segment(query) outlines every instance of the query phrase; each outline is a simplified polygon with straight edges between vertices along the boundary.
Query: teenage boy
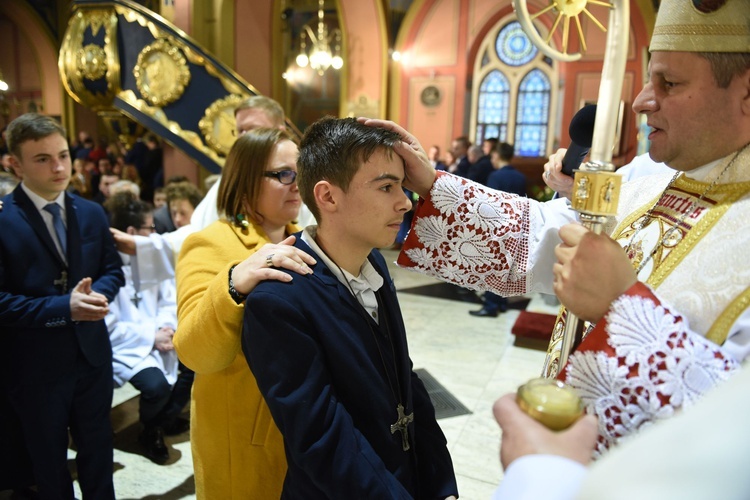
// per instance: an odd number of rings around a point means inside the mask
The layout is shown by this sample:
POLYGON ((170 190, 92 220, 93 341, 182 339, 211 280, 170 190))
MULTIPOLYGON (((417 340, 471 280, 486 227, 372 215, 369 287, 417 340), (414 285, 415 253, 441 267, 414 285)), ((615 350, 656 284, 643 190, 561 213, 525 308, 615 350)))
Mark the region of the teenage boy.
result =
POLYGON ((8 398, 22 425, 24 441, 30 455, 40 499, 73 498, 73 487, 67 464, 69 431, 77 448, 76 461, 79 481, 84 499, 114 499, 112 431, 109 418, 112 398, 112 351, 104 318, 108 311, 108 305, 124 282, 119 256, 116 251, 104 210, 99 205, 66 192, 72 167, 66 132, 55 120, 38 114, 25 114, 15 119, 8 127, 8 139, 14 167, 23 179, 21 184, 5 198, 0 221, 0 320, 3 330, 0 340, 0 375, 8 392, 8 398))
POLYGON ((451 459, 426 389, 412 369, 403 322, 394 287, 385 262, 377 249, 391 246, 411 202, 402 190, 403 162, 391 149, 400 136, 384 130, 363 126, 353 119, 324 118, 309 127, 301 143, 298 179, 300 194, 320 225, 306 228, 294 244, 318 260, 311 275, 294 275, 291 282, 261 282, 247 299, 242 347, 285 443, 288 467, 282 498, 417 498, 442 499, 458 496, 451 459))

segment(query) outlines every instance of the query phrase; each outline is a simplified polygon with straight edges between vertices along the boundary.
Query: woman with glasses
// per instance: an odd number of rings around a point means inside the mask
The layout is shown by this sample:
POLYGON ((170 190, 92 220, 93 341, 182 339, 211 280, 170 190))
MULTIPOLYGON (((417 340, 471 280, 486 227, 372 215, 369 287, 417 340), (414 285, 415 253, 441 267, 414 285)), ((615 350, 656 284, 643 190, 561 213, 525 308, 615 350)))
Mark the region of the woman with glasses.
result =
POLYGON ((295 182, 298 147, 286 133, 277 129, 261 128, 242 134, 233 145, 226 160, 217 201, 218 212, 224 216, 203 230, 189 236, 182 247, 176 269, 179 329, 173 340, 181 361, 196 372, 191 409, 191 437, 197 498, 204 499, 280 498, 286 468, 282 438, 260 393, 241 350, 241 338, 245 298, 258 282, 269 279, 290 281, 290 276, 274 268, 281 267, 307 275, 315 260, 293 247, 294 237, 288 236, 299 230, 294 222, 302 202, 295 182))

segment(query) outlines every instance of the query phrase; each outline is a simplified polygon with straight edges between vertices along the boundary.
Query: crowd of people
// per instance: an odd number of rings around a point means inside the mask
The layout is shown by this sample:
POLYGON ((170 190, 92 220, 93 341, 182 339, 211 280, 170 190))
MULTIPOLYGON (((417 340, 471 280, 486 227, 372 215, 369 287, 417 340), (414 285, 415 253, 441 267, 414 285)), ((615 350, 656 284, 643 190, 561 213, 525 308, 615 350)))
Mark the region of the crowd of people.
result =
MULTIPOLYGON (((136 183, 107 182, 103 207, 72 192, 73 160, 62 127, 49 117, 29 113, 15 119, 8 128, 14 168, 23 182, 5 198, 4 219, 12 219, 38 202, 38 214, 49 227, 33 257, 41 259, 44 252, 57 251, 46 275, 50 283, 38 299, 42 304, 53 295, 60 304, 60 316, 41 324, 29 317, 30 327, 16 320, 15 311, 35 307, 17 295, 29 285, 28 294, 41 292, 12 274, 1 297, 10 305, 5 320, 13 323, 15 336, 30 343, 25 327, 40 335, 54 326, 68 332, 58 336, 58 350, 72 352, 60 367, 66 396, 58 400, 56 409, 28 421, 27 414, 39 408, 51 390, 48 380, 17 382, 18 377, 3 377, 4 429, 20 428, 23 438, 6 454, 27 453, 30 459, 25 475, 14 475, 10 482, 19 489, 32 483, 40 498, 69 498, 72 494, 70 476, 63 465, 69 429, 77 450, 78 481, 85 498, 112 498, 112 438, 107 417, 114 387, 129 383, 139 390, 140 441, 148 458, 161 465, 170 458, 163 436, 191 429, 197 494, 202 498, 274 497, 282 494, 288 469, 284 441, 242 353, 241 338, 246 298, 261 281, 273 279, 285 284, 293 279, 281 269, 308 275, 320 259, 295 247, 300 227, 294 224, 303 205, 297 185, 297 145, 284 130, 283 113, 274 101, 257 96, 236 111, 238 138, 229 155, 221 179, 216 186, 216 220, 197 232, 198 226, 207 219, 195 188, 182 179, 170 179, 163 191, 176 234, 181 229, 186 238, 176 240, 156 232, 156 210, 142 199, 136 183), (159 241, 178 265, 164 270, 164 278, 142 280, 147 252, 127 253, 139 238, 142 247, 159 241), (100 332, 109 331, 108 339, 97 335, 97 359, 76 356, 93 339, 80 337, 83 323, 100 332), (96 254, 82 242, 83 217, 97 228, 96 254), (192 426, 179 417, 190 398, 192 426), (46 419, 53 423, 46 433, 31 434, 46 419), (65 280, 78 278, 86 274, 72 291, 65 280), (50 204, 66 209, 46 216, 50 204), (63 303, 70 296, 70 316, 66 318, 63 303), (122 251, 117 254, 111 234, 115 235, 122 251), (97 391, 89 389, 96 377, 97 391)), ((387 481, 387 490, 405 498, 437 487, 445 499, 457 495, 450 458, 423 385, 407 373, 405 392, 382 412, 401 424, 395 436, 384 421, 377 432, 388 436, 397 453, 384 441, 364 462, 358 474, 370 481, 387 481), (408 449, 414 449, 418 439, 420 454, 442 450, 441 467, 431 473, 418 470, 408 449), (416 435, 400 415, 415 417, 419 426, 428 429, 416 435), (383 455, 376 476, 368 469, 383 455)), ((354 153, 346 165, 354 172, 373 146, 388 152, 396 135, 348 121, 350 141, 369 131, 372 145, 354 153)), ((398 356, 391 363, 409 366, 402 321, 393 302, 387 318, 400 333, 398 356)), ((383 376, 379 389, 385 401, 392 397, 385 387, 391 365, 383 365, 367 377, 383 376)), ((399 226, 392 221, 403 211, 398 208, 386 223, 383 243, 392 242, 399 226)), ((403 171, 381 180, 400 192, 403 171)), ((363 431, 372 420, 361 407, 355 425, 363 431)), ((318 488, 321 498, 341 487, 336 480, 318 488)), ((346 491, 356 491, 359 479, 353 475, 346 491)), ((355 414, 353 395, 342 412, 355 414)), ((300 485, 307 485, 306 472, 296 476, 300 485)), ((339 149, 319 153, 338 158, 339 149)), ((351 464, 347 453, 340 460, 342 466, 351 464)), ((377 272, 387 273, 381 257, 377 272)), ((379 194, 384 187, 369 188, 379 194)), ((340 219, 350 211, 340 210, 340 219)))
MULTIPOLYGON (((74 498, 66 457, 70 436, 75 444, 78 479, 84 499, 114 499, 112 431, 109 419, 113 386, 130 383, 140 391, 140 441, 147 456, 159 464, 169 459, 163 435, 190 431, 197 498, 457 498, 459 493, 447 444, 424 386, 412 369, 398 297, 379 249, 393 244, 410 210, 414 219, 398 260, 401 265, 489 295, 483 308, 489 316, 503 310, 503 297, 539 291, 556 294, 563 305, 543 370, 578 391, 589 413, 566 431, 551 432, 520 410, 512 394, 499 399, 493 411, 503 431, 501 462, 507 472, 496 499, 544 498, 616 498, 608 487, 619 480, 621 498, 657 498, 674 489, 682 499, 717 490, 722 498, 747 498, 750 486, 743 473, 710 475, 708 490, 695 487, 674 465, 649 476, 647 456, 663 456, 662 465, 709 452, 676 446, 685 429, 723 444, 738 466, 748 459, 741 416, 748 403, 741 364, 750 354, 747 297, 749 276, 740 263, 750 187, 750 32, 727 39, 723 25, 750 18, 749 4, 739 0, 707 4, 700 15, 686 7, 688 0, 662 0, 651 46, 650 78, 632 107, 649 118, 652 174, 625 183, 617 216, 602 235, 584 229, 569 208, 558 152, 545 166, 545 180, 561 186, 561 198, 543 203, 524 196, 524 180, 511 170, 512 146, 494 141, 473 147, 464 136, 454 140, 451 163, 441 161, 438 146, 425 151, 416 137, 392 121, 324 118, 308 127, 299 145, 285 132, 283 109, 271 99, 254 96, 235 110, 236 139, 220 178, 204 197, 185 179, 170 179, 165 188, 124 174, 104 148, 85 137, 69 147, 65 131, 53 118, 31 113, 16 118, 7 128, 8 164, 21 183, 2 199, 0 246, 0 322, 4 327, 0 360, 0 454, 13 487, 34 486, 39 499, 74 498), (568 310, 589 323, 565 366, 559 366, 559 343, 568 310), (546 473, 565 485, 551 490, 537 478, 546 473), (658 490, 643 494, 642 477, 660 481, 658 490), (700 26, 701 43, 677 27, 700 26), (158 210, 173 224, 156 233, 158 210), (633 475, 616 477, 629 459, 633 475), (190 423, 179 417, 190 399, 190 423), (299 224, 302 211, 315 222, 299 224), (599 457, 589 476, 584 466, 599 457)), ((144 157, 158 148, 151 136, 142 142, 144 157)), ((154 180, 161 168, 152 163, 140 171, 154 180)))
MULTIPOLYGON (((29 223, 12 236, 27 245, 23 258, 15 258, 16 247, 4 247, 3 265, 4 322, 13 328, 13 341, 3 353, 7 357, 24 344, 46 342, 33 335, 49 336, 57 326, 67 331, 41 347, 40 363, 47 364, 45 356, 56 360, 39 375, 24 378, 23 371, 3 378, 0 398, 4 451, 16 465, 2 471, 2 485, 21 490, 33 484, 43 498, 48 494, 67 498, 72 492, 69 475, 60 464, 64 461, 68 430, 79 448, 79 469, 82 490, 98 499, 110 496, 111 477, 111 449, 109 414, 113 388, 130 382, 139 392, 140 442, 143 454, 156 463, 163 464, 170 458, 163 436, 186 433, 190 423, 180 416, 189 401, 194 372, 178 361, 172 341, 177 325, 176 289, 173 277, 150 285, 135 284, 129 255, 115 252, 110 229, 146 236, 157 230, 154 207, 160 204, 159 196, 144 202, 144 192, 165 193, 162 233, 186 225, 204 194, 184 177, 169 178, 166 187, 156 189, 141 180, 127 153, 124 157, 101 141, 97 148, 84 132, 69 146, 64 129, 54 119, 31 113, 16 119, 3 131, 4 143, 9 146, 0 178, 0 188, 9 201, 2 216, 9 216, 5 231, 15 228, 14 211, 29 223), (63 302, 51 309, 42 296, 27 304, 21 297, 46 293, 71 297, 67 308, 63 302), (21 273, 33 269, 37 280, 10 273, 8 261, 21 273), (45 429, 32 437, 19 431, 27 429, 45 429), (45 226, 52 229, 51 239, 37 232, 45 226), (29 420, 28 414, 39 410, 39 404, 48 408, 29 420), (51 394, 57 396, 51 405, 44 398, 51 394)), ((156 146, 145 155, 146 164, 161 165, 161 153, 156 146)))

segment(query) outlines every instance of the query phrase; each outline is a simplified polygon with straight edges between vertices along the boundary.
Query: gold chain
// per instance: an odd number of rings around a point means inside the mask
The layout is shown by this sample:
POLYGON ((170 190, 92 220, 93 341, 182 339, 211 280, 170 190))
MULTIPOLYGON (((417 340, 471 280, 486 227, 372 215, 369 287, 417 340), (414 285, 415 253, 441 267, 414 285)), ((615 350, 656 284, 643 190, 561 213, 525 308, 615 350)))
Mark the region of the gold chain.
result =
MULTIPOLYGON (((733 165, 740 155, 750 144, 748 144, 739 150, 721 172, 706 188, 701 194, 698 199, 694 199, 689 207, 675 223, 665 233, 646 258, 643 259, 636 269, 637 276, 645 266, 653 257, 660 248, 667 245, 669 239, 679 228, 687 218, 688 216, 692 215, 699 203, 703 201, 707 195, 718 183, 723 176, 733 165)), ((629 256, 636 237, 639 233, 651 220, 653 215, 653 211, 658 207, 664 197, 682 172, 678 171, 672 178, 667 186, 657 201, 640 220, 642 220, 631 237, 630 241, 626 249, 626 252, 629 256)))

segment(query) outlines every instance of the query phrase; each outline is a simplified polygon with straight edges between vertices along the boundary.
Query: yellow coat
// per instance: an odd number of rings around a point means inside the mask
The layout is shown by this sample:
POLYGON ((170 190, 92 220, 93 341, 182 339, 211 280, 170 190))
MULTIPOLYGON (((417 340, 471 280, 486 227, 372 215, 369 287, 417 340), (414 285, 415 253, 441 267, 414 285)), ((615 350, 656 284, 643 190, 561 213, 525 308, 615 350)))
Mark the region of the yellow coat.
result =
MULTIPOLYGON (((237 305, 228 292, 228 269, 245 259, 269 241, 259 226, 243 230, 222 219, 187 238, 181 249, 176 270, 178 297, 178 327, 173 341, 180 360, 195 372, 191 406, 191 443, 194 465, 197 498, 209 500, 279 498, 287 468, 282 437, 259 390, 241 349, 241 339, 244 305, 237 305)), ((291 234, 297 227, 289 226, 286 233, 291 234)))

